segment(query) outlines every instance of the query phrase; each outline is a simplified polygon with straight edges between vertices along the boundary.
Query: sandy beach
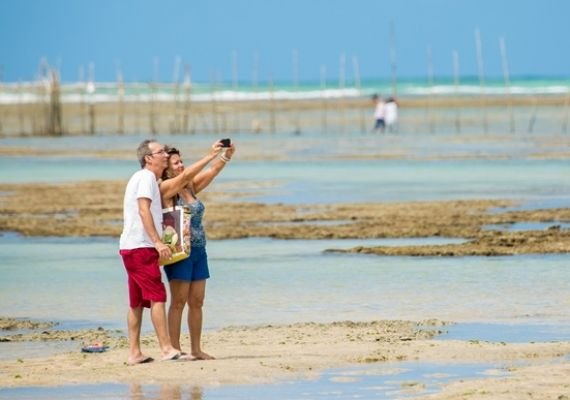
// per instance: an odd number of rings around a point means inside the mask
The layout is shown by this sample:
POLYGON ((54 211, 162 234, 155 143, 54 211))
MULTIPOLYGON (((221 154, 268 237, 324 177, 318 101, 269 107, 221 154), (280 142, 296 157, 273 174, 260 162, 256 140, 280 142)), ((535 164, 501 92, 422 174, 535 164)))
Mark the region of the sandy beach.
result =
MULTIPOLYGON (((478 341, 434 340, 435 336, 446 329, 446 322, 430 320, 417 322, 407 321, 336 322, 326 324, 306 323, 278 326, 229 327, 218 331, 205 333, 204 346, 218 358, 213 361, 159 361, 133 366, 126 365, 127 347, 125 337, 117 337, 116 333, 99 330, 97 335, 88 331, 47 334, 43 339, 28 336, 13 340, 67 340, 73 336, 77 344, 77 351, 40 358, 0 361, 0 387, 52 386, 76 384, 125 383, 165 385, 172 384, 198 385, 203 387, 233 384, 262 384, 287 379, 315 379, 326 369, 351 365, 369 365, 381 370, 383 363, 394 361, 409 361, 455 363, 492 363, 505 365, 509 375, 454 382, 437 395, 430 395, 430 399, 516 399, 523 394, 534 399, 566 399, 570 392, 570 385, 567 379, 570 369, 570 363, 564 355, 570 353, 570 342, 559 342, 516 344, 478 341), (80 345, 95 340, 102 342, 110 347, 106 353, 86 354, 79 351, 80 345)), ((153 336, 143 338, 143 351, 158 360, 157 343, 153 336)), ((416 395, 422 395, 421 383, 405 382, 409 386, 416 386, 416 395)))

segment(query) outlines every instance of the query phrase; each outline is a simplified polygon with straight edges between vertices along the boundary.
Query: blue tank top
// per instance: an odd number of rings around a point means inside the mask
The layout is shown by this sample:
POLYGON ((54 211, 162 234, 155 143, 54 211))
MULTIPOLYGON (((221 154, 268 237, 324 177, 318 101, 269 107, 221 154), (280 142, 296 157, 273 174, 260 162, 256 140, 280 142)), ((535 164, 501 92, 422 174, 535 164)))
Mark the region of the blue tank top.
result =
POLYGON ((203 217, 205 209, 204 204, 197 198, 190 202, 186 202, 186 200, 179 196, 178 204, 189 207, 191 212, 190 226, 191 238, 191 247, 206 247, 206 237, 204 228, 202 222, 203 217))

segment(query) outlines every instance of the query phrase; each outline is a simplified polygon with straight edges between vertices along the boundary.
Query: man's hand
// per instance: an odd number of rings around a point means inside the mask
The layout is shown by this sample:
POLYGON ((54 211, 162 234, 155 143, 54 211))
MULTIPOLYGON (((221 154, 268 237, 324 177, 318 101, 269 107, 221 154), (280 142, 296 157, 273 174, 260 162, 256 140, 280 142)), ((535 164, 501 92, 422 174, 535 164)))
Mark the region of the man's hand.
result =
POLYGON ((157 242, 156 244, 155 242, 155 248, 159 254, 160 259, 166 260, 171 258, 172 256, 172 252, 169 246, 161 242, 157 242))

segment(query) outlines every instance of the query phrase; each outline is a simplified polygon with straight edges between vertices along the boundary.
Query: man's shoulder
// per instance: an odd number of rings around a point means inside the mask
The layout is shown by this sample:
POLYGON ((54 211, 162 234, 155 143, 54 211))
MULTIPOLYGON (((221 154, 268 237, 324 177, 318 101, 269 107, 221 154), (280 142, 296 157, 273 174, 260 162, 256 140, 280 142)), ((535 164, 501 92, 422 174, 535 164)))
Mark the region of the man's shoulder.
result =
POLYGON ((156 181, 155 176, 153 172, 147 169, 140 169, 133 174, 130 179, 131 181, 138 180, 149 180, 156 181))

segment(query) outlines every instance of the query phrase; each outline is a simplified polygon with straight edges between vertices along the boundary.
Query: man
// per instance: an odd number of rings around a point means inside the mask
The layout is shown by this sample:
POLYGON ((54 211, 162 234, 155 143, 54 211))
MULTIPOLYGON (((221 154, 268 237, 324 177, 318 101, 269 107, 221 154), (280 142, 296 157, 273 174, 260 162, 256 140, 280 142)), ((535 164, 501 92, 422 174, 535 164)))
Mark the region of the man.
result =
POLYGON ((137 155, 142 169, 133 174, 126 187, 124 199, 124 227, 120 239, 120 253, 127 272, 129 292, 129 309, 127 318, 128 326, 129 350, 128 364, 132 365, 154 361, 151 357, 143 355, 140 345, 140 335, 144 308, 150 308, 152 321, 159 343, 162 360, 177 360, 181 353, 172 346, 168 333, 165 309, 166 291, 161 279, 161 273, 159 265, 159 258, 171 258, 171 249, 161 241, 162 231, 162 206, 158 180, 168 165, 168 155, 160 144, 153 140, 145 140, 138 146, 137 155))

